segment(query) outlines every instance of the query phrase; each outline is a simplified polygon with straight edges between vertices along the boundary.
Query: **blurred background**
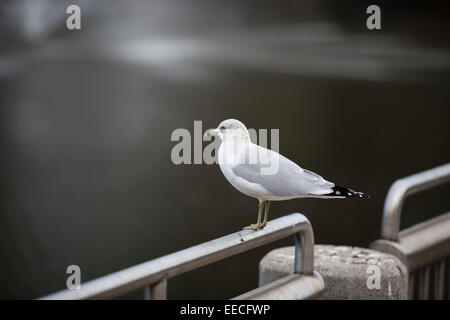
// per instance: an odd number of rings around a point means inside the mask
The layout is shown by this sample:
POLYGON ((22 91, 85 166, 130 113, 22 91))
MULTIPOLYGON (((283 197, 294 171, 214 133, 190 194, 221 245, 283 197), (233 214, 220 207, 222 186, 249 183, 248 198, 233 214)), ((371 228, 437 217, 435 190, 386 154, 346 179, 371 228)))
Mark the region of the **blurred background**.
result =
MULTIPOLYGON (((202 120, 204 131, 229 118, 238 118, 250 128, 280 128, 280 152, 297 163, 337 183, 371 194, 371 200, 293 200, 271 204, 271 219, 297 211, 306 215, 313 225, 316 243, 367 246, 379 237, 383 204, 389 186, 397 179, 450 161, 449 97, 450 62, 448 9, 443 2, 325 1, 188 0, 130 1, 0 0, 0 298, 14 299, 35 298, 66 288, 67 265, 80 265, 82 282, 239 230, 256 219, 257 201, 243 195, 228 184, 217 165, 174 165, 171 161, 172 131, 183 127, 193 133, 194 120, 202 120), (66 29, 66 7, 72 3, 81 6, 81 30, 66 29), (377 3, 381 9, 381 30, 366 29, 366 7, 377 3)), ((289 238, 169 280, 168 298, 228 298, 257 287, 258 261, 272 248, 293 244, 289 238)), ((450 210, 450 187, 446 186, 407 199, 402 228, 450 210)), ((141 291, 124 298, 141 298, 141 291)))

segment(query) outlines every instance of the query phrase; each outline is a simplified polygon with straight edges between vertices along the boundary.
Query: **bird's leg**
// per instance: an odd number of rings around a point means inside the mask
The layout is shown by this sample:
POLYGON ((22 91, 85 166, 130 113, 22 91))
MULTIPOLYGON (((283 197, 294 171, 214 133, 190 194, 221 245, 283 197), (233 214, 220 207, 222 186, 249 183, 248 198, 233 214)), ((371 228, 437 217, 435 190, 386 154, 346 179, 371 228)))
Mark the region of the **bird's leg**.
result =
POLYGON ((261 228, 264 228, 266 226, 267 222, 268 214, 270 205, 270 201, 265 201, 265 210, 264 219, 261 225, 261 228))
POLYGON ((244 227, 244 229, 257 230, 260 228, 261 228, 261 218, 264 205, 264 202, 260 202, 259 204, 258 217, 257 222, 256 224, 252 224, 248 226, 244 227))

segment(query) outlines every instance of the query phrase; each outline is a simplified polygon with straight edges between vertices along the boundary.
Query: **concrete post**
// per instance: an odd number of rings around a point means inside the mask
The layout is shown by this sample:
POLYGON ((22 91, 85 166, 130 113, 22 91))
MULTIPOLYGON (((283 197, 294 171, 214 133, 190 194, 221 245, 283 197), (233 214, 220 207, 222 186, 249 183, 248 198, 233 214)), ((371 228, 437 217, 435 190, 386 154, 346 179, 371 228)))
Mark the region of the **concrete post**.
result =
MULTIPOLYGON (((321 274, 325 283, 325 288, 318 299, 407 299, 408 273, 406 268, 401 261, 394 256, 369 249, 355 247, 324 245, 316 245, 314 255, 314 269, 321 274)), ((294 247, 286 247, 273 250, 266 255, 260 262, 259 279, 259 285, 261 286, 293 273, 294 247)))

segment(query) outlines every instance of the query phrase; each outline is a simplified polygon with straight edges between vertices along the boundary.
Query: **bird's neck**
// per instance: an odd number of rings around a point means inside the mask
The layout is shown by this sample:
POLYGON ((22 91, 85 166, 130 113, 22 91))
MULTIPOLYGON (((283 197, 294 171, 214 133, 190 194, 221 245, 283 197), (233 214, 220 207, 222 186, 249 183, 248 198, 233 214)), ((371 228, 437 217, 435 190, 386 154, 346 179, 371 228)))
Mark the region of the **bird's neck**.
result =
POLYGON ((238 139, 240 138, 232 139, 228 138, 223 140, 219 150, 219 161, 226 164, 233 164, 244 163, 248 153, 249 149, 251 143, 249 139, 238 139))

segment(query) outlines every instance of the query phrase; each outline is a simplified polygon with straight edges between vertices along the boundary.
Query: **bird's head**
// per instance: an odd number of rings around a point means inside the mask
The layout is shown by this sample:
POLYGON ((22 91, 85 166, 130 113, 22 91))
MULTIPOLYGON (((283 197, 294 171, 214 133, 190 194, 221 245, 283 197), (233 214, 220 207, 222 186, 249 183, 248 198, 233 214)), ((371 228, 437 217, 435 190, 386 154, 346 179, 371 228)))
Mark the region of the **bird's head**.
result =
POLYGON ((216 129, 210 129, 205 132, 205 136, 217 136, 223 141, 231 140, 250 141, 250 136, 247 129, 243 123, 238 120, 232 119, 228 119, 221 122, 216 129))

